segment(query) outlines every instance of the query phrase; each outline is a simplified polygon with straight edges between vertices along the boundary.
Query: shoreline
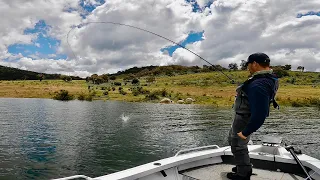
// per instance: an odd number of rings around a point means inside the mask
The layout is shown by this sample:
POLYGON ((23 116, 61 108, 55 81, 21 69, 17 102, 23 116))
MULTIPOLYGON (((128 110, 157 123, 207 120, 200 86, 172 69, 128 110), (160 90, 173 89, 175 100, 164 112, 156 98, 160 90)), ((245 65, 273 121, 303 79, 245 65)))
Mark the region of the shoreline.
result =
MULTIPOLYGON (((188 105, 203 106, 217 108, 228 109, 232 109, 232 104, 230 105, 224 105, 210 104, 190 103, 185 103, 181 104, 177 103, 162 103, 154 101, 129 101, 117 99, 97 98, 89 101, 90 102, 97 101, 101 101, 105 102, 112 101, 116 102, 135 103, 142 103, 155 104, 174 105, 188 105)), ((51 98, 47 97, 0 97, 0 99, 38 99, 51 100, 60 101, 62 100, 58 100, 51 98)), ((280 108, 283 107, 287 108, 290 107, 312 107, 316 108, 318 107, 320 111, 320 107, 316 105, 308 104, 294 105, 286 103, 280 103, 280 108)), ((63 101, 61 102, 77 101, 83 102, 84 101, 88 102, 88 100, 80 100, 75 98, 75 99, 70 100, 66 101, 63 101)), ((270 109, 274 109, 271 104, 270 105, 270 109)), ((300 103, 296 101, 295 101, 291 101, 294 103, 300 103)))
MULTIPOLYGON (((101 84, 93 84, 84 80, 74 80, 70 82, 66 82, 62 80, 45 80, 41 81, 37 80, 0 81, 0 98, 31 98, 52 99, 56 94, 62 90, 66 90, 73 97, 69 99, 115 101, 146 103, 158 103, 164 98, 169 98, 177 104, 178 100, 190 98, 196 100, 190 104, 220 107, 232 107, 235 99, 237 85, 228 83, 225 79, 216 79, 220 76, 215 72, 211 73, 206 73, 179 75, 170 77, 166 76, 156 77, 156 81, 152 83, 147 83, 147 77, 140 77, 139 84, 135 85, 122 79, 118 79, 101 84), (119 82, 121 85, 114 85, 119 82)), ((276 99, 280 106, 291 106, 295 107, 312 106, 320 107, 320 85, 310 84, 302 80, 306 77, 311 75, 303 72, 299 77, 298 81, 305 84, 293 84, 287 80, 291 77, 280 79, 280 87, 276 99)), ((247 72, 230 72, 245 80, 247 72)), ((318 74, 313 74, 317 76, 318 74)))

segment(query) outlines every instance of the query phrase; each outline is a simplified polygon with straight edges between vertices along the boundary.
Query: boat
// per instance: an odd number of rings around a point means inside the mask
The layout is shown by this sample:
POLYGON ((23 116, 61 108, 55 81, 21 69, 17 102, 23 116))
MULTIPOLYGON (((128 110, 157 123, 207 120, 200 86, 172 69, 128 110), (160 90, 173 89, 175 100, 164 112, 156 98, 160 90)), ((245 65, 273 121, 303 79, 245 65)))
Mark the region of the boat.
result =
MULTIPOLYGON (((86 179, 89 180, 209 180, 228 179, 226 175, 234 166, 234 161, 230 146, 220 147, 217 145, 210 145, 182 150, 176 153, 175 156, 163 159, 142 165, 118 172, 98 177, 93 178, 82 175, 61 178, 56 180, 86 179)), ((320 180, 320 160, 301 153, 301 151, 295 149, 291 146, 282 145, 282 138, 271 136, 265 136, 259 144, 254 145, 251 140, 248 146, 250 159, 253 166, 253 174, 251 177, 252 180, 259 179, 296 180, 309 179, 320 180)))

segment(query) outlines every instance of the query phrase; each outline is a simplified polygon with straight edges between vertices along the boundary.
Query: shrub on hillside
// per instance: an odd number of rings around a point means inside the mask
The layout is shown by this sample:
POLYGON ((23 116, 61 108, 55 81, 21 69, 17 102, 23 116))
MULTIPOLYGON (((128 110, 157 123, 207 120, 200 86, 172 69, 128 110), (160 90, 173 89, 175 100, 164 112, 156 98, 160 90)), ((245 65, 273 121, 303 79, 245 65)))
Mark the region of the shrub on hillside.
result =
POLYGON ((156 81, 156 80, 154 76, 149 76, 148 78, 147 76, 146 82, 148 83, 152 83, 156 81))
POLYGON ((300 101, 292 101, 291 103, 292 107, 301 107, 306 106, 300 101))
POLYGON ((137 90, 135 88, 132 92, 132 94, 135 96, 137 96, 141 93, 137 90))
POLYGON ((126 92, 122 89, 118 91, 120 92, 119 93, 123 95, 126 95, 128 93, 126 92))
POLYGON ((93 100, 93 96, 94 95, 90 94, 86 96, 85 99, 87 101, 92 101, 93 100))
POLYGON ((152 92, 150 94, 146 95, 145 100, 158 100, 159 98, 156 91, 152 92))
POLYGON ((73 100, 74 98, 74 96, 70 94, 69 93, 67 90, 59 90, 61 91, 56 91, 54 96, 53 99, 57 100, 66 101, 73 100))
POLYGON ((170 95, 169 91, 168 93, 166 89, 161 89, 163 90, 158 91, 159 95, 164 96, 162 97, 166 97, 170 96, 170 95))
POLYGON ((92 101, 93 99, 93 94, 91 93, 92 94, 87 94, 81 93, 78 97, 77 99, 81 101, 87 100, 85 101, 92 101))
POLYGON ((295 84, 296 80, 294 77, 292 78, 287 80, 287 83, 295 84))
POLYGON ((289 100, 290 101, 292 106, 295 107, 320 107, 320 99, 318 98, 303 98, 305 99, 289 100))
POLYGON ((133 88, 132 89, 132 93, 135 97, 136 96, 140 94, 148 94, 151 92, 148 90, 142 88, 144 87, 135 87, 133 88))
POLYGON ((320 98, 310 98, 308 99, 311 105, 314 105, 319 107, 320 105, 320 98))
POLYGON ((132 84, 136 85, 139 84, 140 81, 136 78, 135 78, 132 80, 132 84))
POLYGON ((85 96, 87 96, 83 93, 79 95, 77 99, 81 101, 84 101, 85 100, 85 96))
POLYGON ((161 97, 171 97, 171 94, 165 89, 161 89, 163 90, 158 90, 150 92, 148 95, 146 95, 145 99, 148 100, 158 100, 160 96, 161 97))
POLYGON ((281 78, 287 76, 289 76, 289 73, 287 71, 280 68, 276 68, 272 70, 274 71, 274 72, 277 76, 277 77, 281 78))

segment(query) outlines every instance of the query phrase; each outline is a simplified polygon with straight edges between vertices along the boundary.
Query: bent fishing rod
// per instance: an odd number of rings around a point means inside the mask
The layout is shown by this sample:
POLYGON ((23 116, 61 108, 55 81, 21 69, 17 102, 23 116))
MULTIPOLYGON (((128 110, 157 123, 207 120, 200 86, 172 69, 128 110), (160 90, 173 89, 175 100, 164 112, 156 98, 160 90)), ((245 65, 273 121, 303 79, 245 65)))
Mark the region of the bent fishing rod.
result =
POLYGON ((77 58, 69 43, 69 35, 71 31, 77 27, 80 28, 87 25, 92 24, 110 24, 115 25, 124 26, 132 28, 149 33, 164 39, 171 42, 188 51, 200 58, 200 59, 204 61, 210 65, 225 76, 230 80, 233 85, 235 83, 234 79, 233 79, 218 68, 217 68, 211 63, 199 55, 187 48, 181 45, 181 44, 167 38, 163 36, 148 30, 138 27, 132 25, 128 25, 126 24, 113 22, 105 21, 98 21, 96 22, 88 22, 75 26, 68 32, 67 37, 67 43, 73 54, 76 59, 78 59, 77 58))

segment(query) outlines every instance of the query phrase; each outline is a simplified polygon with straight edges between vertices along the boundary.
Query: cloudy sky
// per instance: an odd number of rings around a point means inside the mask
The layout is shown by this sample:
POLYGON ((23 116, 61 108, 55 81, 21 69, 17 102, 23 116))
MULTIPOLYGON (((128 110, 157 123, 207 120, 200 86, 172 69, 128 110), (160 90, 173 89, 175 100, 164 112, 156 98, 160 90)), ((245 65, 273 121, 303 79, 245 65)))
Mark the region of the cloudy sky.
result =
POLYGON ((15 0, 0 0, 0 65, 9 66, 38 72, 67 74, 85 77, 94 73, 112 73, 135 66, 178 64, 182 65, 196 65, 201 66, 206 64, 196 56, 168 41, 151 34, 130 27, 111 24, 95 23, 96 22, 112 22, 130 25, 148 30, 180 43, 212 63, 226 66, 232 62, 239 63, 253 52, 265 52, 270 56, 273 65, 292 64, 294 69, 300 65, 311 71, 320 71, 320 0, 314 0, 155 0, 15 0))

